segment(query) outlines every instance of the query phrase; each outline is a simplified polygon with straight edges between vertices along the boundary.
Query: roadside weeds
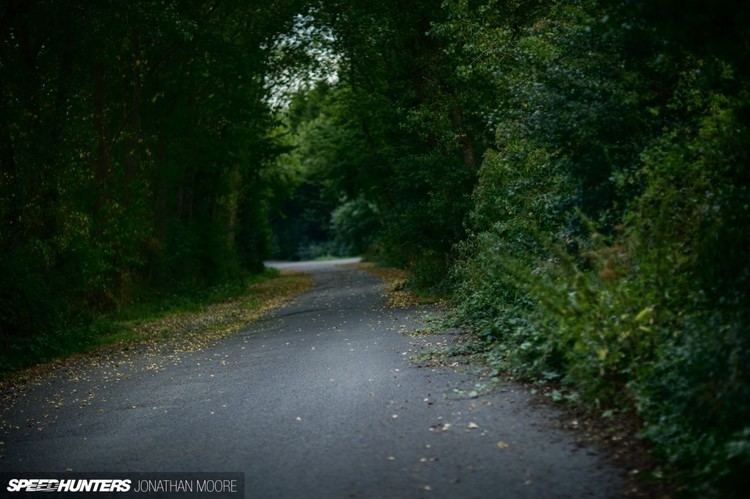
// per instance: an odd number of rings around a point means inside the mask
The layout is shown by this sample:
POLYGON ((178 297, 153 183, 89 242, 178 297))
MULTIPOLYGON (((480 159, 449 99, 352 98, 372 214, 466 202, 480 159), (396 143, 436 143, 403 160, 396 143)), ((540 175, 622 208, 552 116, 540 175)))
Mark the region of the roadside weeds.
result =
POLYGON ((550 421, 553 426, 573 432, 576 445, 581 448, 592 447, 600 449, 614 463, 624 470, 625 487, 621 493, 621 497, 670 499, 676 495, 677 488, 663 471, 661 463, 649 453, 649 445, 637 436, 640 429, 638 418, 631 414, 612 414, 607 417, 579 402, 571 402, 554 397, 560 387, 550 382, 519 380, 508 373, 498 372, 489 366, 475 339, 469 331, 431 327, 429 331, 418 334, 404 333, 414 338, 417 353, 409 358, 415 366, 421 368, 450 368, 472 373, 484 381, 475 385, 483 387, 476 392, 464 395, 474 398, 511 384, 517 385, 531 395, 531 404, 554 408, 559 414, 550 421))

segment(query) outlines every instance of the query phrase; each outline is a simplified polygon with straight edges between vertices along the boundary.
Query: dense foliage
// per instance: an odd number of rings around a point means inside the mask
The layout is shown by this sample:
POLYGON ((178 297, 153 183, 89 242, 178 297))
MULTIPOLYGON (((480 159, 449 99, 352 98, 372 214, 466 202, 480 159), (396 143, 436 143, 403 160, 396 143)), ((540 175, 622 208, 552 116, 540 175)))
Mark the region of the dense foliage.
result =
POLYGON ((565 396, 608 414, 621 410, 642 420, 643 435, 696 495, 739 495, 746 486, 750 454, 750 263, 750 9, 739 1, 521 0, 327 0, 291 2, 109 2, 100 6, 49 1, 6 3, 1 9, 2 135, 0 327, 4 336, 29 338, 93 311, 126 305, 149 289, 207 285, 260 266, 263 257, 300 258, 363 253, 411 269, 416 284, 450 293, 456 305, 452 320, 474 332, 494 368, 517 376, 554 382, 565 396))
POLYGON ((286 172, 287 189, 274 219, 274 256, 289 259, 308 259, 336 255, 357 255, 368 249, 380 224, 375 205, 359 193, 350 173, 354 166, 359 167, 368 161, 364 137, 345 104, 352 97, 345 87, 333 87, 324 80, 308 91, 297 93, 284 113, 280 127, 289 150, 277 158, 277 170, 286 172))
POLYGON ((146 291, 208 286, 237 276, 245 270, 259 271, 270 240, 269 209, 274 173, 268 168, 278 146, 267 137, 272 119, 262 78, 269 60, 267 52, 275 35, 288 27, 291 7, 283 2, 147 2, 114 0, 105 2, 9 1, 0 6, 0 94, 0 160, 3 166, 0 187, 0 328, 6 348, 44 350, 46 345, 21 342, 42 331, 50 334, 81 322, 93 311, 115 309, 138 300, 146 291))
MULTIPOLYGON (((726 53, 724 43, 698 47, 683 43, 672 29, 643 14, 636 3, 617 5, 583 1, 552 4, 523 26, 493 25, 499 31, 489 42, 497 53, 483 62, 497 71, 498 95, 496 140, 481 166, 469 220, 470 236, 461 243, 461 256, 454 272, 459 321, 470 324, 486 342, 489 358, 500 369, 527 376, 561 379, 569 394, 605 409, 634 410, 643 419, 644 433, 667 460, 688 472, 681 477, 700 493, 741 491, 746 485, 750 443, 750 338, 748 334, 750 271, 747 258, 750 247, 748 88, 746 61, 748 32, 745 25, 721 34, 737 43, 726 53)), ((444 29, 483 50, 488 42, 487 17, 479 10, 456 4, 444 29)), ((706 15, 702 30, 717 29, 710 24, 737 14, 695 7, 694 16, 706 15)))

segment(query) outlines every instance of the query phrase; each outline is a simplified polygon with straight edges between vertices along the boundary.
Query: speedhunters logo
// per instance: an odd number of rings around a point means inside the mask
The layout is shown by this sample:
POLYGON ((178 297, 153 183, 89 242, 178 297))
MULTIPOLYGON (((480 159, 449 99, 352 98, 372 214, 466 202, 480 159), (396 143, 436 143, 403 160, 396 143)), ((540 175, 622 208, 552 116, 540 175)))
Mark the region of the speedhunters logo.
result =
POLYGON ((0 497, 16 497, 39 493, 52 494, 56 497, 108 497, 127 498, 131 497, 166 498, 176 499, 181 497, 224 498, 244 498, 244 473, 82 473, 7 473, 0 473, 0 497))
POLYGON ((119 492, 128 492, 131 488, 131 480, 107 479, 40 479, 10 479, 6 491, 11 492, 119 492))

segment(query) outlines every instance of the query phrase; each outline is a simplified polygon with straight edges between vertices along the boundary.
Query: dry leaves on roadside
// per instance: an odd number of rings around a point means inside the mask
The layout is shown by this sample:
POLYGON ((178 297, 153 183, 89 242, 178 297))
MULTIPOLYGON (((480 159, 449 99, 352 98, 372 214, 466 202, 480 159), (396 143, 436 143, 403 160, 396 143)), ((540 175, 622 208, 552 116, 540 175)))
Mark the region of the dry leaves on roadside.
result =
POLYGON ((353 265, 353 267, 370 273, 382 279, 385 283, 385 296, 388 308, 407 308, 436 302, 434 298, 423 296, 419 296, 407 288, 407 283, 410 276, 408 272, 402 269, 391 267, 379 266, 372 262, 361 262, 353 265))
MULTIPOLYGON (((179 362, 181 353, 202 350, 214 342, 237 331, 310 288, 313 280, 307 275, 299 272, 283 271, 280 276, 251 285, 246 294, 226 301, 209 305, 197 311, 172 313, 153 320, 120 324, 134 334, 132 340, 122 343, 106 344, 92 350, 31 367, 8 376, 0 381, 0 400, 3 409, 0 413, 0 429, 8 424, 1 415, 14 406, 16 401, 32 387, 40 384, 54 374, 61 375, 72 381, 89 381, 96 384, 118 381, 134 371, 161 371, 164 367, 163 362, 179 362), (91 368, 98 368, 95 380, 90 379, 91 368)), ((75 404, 89 403, 94 394, 90 394, 86 400, 75 399, 75 404)), ((62 402, 48 403, 52 408, 62 406, 62 402)))

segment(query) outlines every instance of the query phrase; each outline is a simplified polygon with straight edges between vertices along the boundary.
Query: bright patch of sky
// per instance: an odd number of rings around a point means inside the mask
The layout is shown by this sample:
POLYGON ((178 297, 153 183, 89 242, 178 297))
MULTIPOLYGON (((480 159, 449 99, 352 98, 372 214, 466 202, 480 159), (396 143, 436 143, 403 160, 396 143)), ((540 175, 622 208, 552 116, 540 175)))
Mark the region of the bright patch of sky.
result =
POLYGON ((333 48, 335 37, 331 30, 316 23, 314 17, 309 15, 297 15, 290 31, 277 37, 271 47, 271 71, 265 76, 265 85, 268 92, 268 100, 272 107, 277 108, 286 107, 295 93, 313 86, 322 79, 334 84, 338 79, 341 57, 333 48))

